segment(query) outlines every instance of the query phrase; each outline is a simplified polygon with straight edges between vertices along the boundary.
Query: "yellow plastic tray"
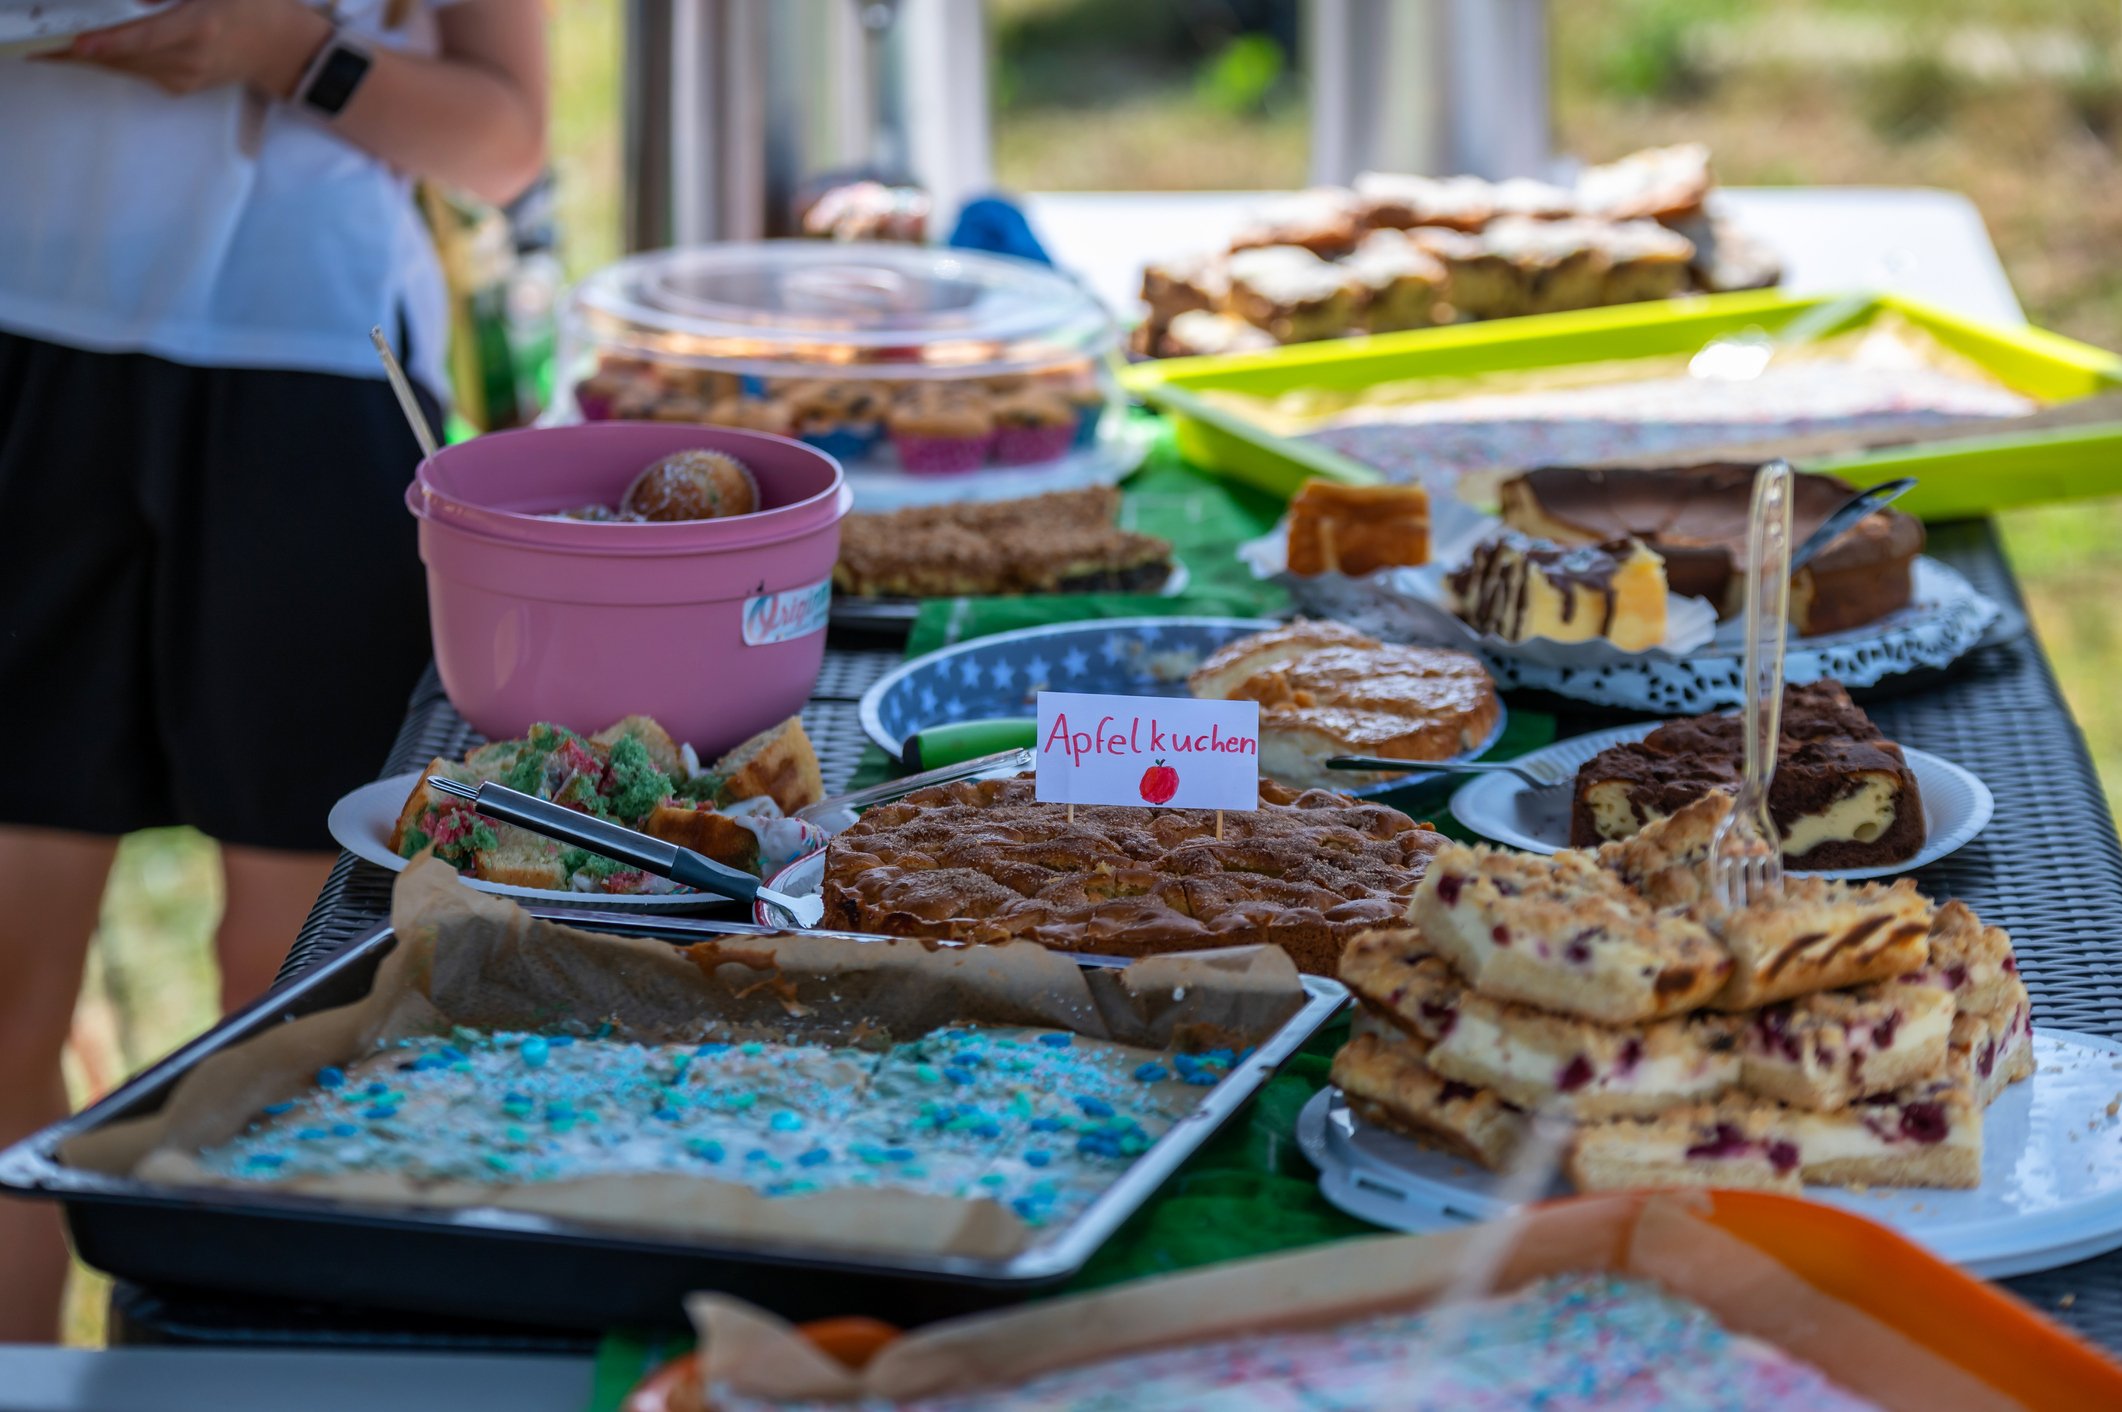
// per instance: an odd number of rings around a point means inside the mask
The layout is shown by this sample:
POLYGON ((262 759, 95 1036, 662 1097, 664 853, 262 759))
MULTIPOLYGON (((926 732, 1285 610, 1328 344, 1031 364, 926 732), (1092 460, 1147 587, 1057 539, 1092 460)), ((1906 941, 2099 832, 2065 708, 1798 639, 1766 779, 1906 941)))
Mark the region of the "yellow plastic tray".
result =
MULTIPOLYGON (((1135 366, 1124 375, 1129 388, 1173 417, 1179 450, 1194 464, 1286 497, 1315 475, 1358 485, 1378 482, 1377 471, 1306 440, 1276 434, 1199 395, 1211 391, 1269 398, 1304 389, 1347 390, 1384 382, 1439 375, 1459 377, 1692 352, 1719 334, 1757 327, 1770 332, 1830 298, 1764 292, 1697 297, 1290 346, 1256 354, 1169 360, 1135 366)), ((1859 453, 1811 464, 1861 482, 1911 475, 1920 482, 1901 505, 1924 519, 1976 516, 2011 506, 2122 493, 2122 421, 1859 453)), ((1897 296, 1879 295, 1852 318, 1852 325, 1890 311, 1921 327, 2015 391, 2049 405, 2122 388, 2122 357, 2034 327, 1987 324, 1897 296)))

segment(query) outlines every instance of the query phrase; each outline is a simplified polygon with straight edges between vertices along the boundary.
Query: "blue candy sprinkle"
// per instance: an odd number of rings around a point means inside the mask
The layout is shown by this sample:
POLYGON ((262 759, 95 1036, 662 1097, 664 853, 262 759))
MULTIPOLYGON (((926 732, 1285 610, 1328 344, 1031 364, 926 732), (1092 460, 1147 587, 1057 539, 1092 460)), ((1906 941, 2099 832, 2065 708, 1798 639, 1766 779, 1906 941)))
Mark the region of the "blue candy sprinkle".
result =
POLYGON ((978 1183, 985 1186, 996 1187, 1003 1185, 1007 1179, 1000 1173, 988 1172, 977 1179, 978 1183))
POLYGON ((370 1095, 382 1095, 389 1092, 389 1085, 380 1081, 369 1083, 364 1091, 370 1095))
POLYGON ((975 1082, 975 1077, 968 1069, 955 1065, 945 1067, 942 1071, 944 1077, 954 1084, 961 1085, 969 1085, 975 1082))
POLYGON ((983 1120, 973 1130, 979 1137, 991 1139, 999 1137, 1002 1131, 1000 1125, 991 1120, 983 1120))
POLYGON ((274 1169, 282 1165, 286 1159, 282 1155, 270 1153, 252 1153, 246 1160, 246 1165, 251 1168, 264 1169, 274 1169))
POLYGON ((1114 1112, 1111 1104, 1100 1098, 1090 1095, 1077 1095, 1075 1100, 1080 1110, 1087 1116, 1100 1119, 1112 1117, 1114 1112))
POLYGON ((548 1041, 549 1047, 558 1048, 572 1046, 575 1042, 574 1037, 569 1035, 558 1035, 549 1037, 548 1041))
POLYGON ((452 1063, 469 1058, 464 1052, 453 1045, 445 1045, 438 1052, 441 1059, 446 1062, 452 1063))
POLYGON ((343 1086, 347 1080, 343 1070, 335 1066, 327 1066, 317 1071, 316 1082, 319 1087, 329 1090, 334 1090, 343 1086))
POLYGON ((555 1101, 547 1105, 544 1115, 547 1121, 564 1121, 571 1120, 575 1115, 570 1104, 564 1101, 555 1101))
POLYGON ((831 1155, 829 1150, 823 1147, 817 1147, 803 1153, 797 1158, 799 1165, 807 1168, 818 1166, 830 1160, 831 1155))
POLYGON ((1133 1071, 1133 1076, 1136 1080, 1147 1083, 1159 1082, 1169 1077, 1170 1071, 1160 1064, 1153 1062, 1144 1062, 1133 1071))
POLYGON ((328 1130, 320 1128, 305 1128, 298 1131, 296 1135, 300 1140, 311 1141, 322 1140, 329 1136, 328 1130))
POLYGON ((774 1132, 793 1132, 802 1129, 804 1125, 802 1117, 792 1111, 782 1110, 774 1113, 769 1121, 769 1126, 774 1132))
POLYGON ((549 1042, 540 1036, 530 1036, 523 1041, 520 1050, 521 1059, 526 1066, 532 1068, 541 1068, 547 1063, 549 1056, 549 1042))
POLYGON ((913 1161, 917 1154, 913 1149, 904 1147, 895 1147, 884 1150, 883 1156, 886 1161, 897 1163, 901 1163, 913 1161))
POLYGON ((398 1110, 395 1106, 378 1103, 363 1111, 362 1117, 373 1120, 387 1120, 393 1118, 397 1115, 398 1110))
POLYGON ((725 1154, 725 1150, 722 1144, 713 1140, 694 1138, 687 1143, 687 1150, 693 1155, 711 1163, 721 1163, 725 1154))
POLYGON ((506 1173, 512 1170, 509 1160, 501 1154, 491 1152, 484 1155, 483 1162, 490 1169, 498 1173, 506 1173))
POLYGON ((533 1102, 532 1098, 528 1095, 516 1090, 510 1090, 504 1094, 503 1102, 511 1104, 528 1104, 533 1102))
POLYGON ((1064 1048, 1069 1047, 1073 1044, 1075 1037, 1072 1033, 1057 1033, 1043 1034, 1038 1037, 1040 1043, 1057 1048, 1064 1048))
POLYGON ((941 1075, 935 1067, 924 1063, 916 1066, 915 1073, 917 1079, 921 1082, 927 1084, 934 1084, 942 1081, 941 1075))
POLYGON ((764 1052, 764 1044, 757 1042, 748 1042, 739 1047, 739 1052, 743 1055, 749 1057, 756 1057, 764 1052))
POLYGON ((666 1106, 655 1109, 651 1116, 661 1121, 670 1122, 679 1121, 681 1114, 675 1109, 666 1106))
POLYGON ((1053 1117, 1041 1117, 1031 1121, 1028 1126, 1033 1132, 1050 1133, 1062 1131, 1066 1125, 1061 1119, 1053 1117))
POLYGON ((1024 1161, 1029 1165, 1036 1168, 1042 1168, 1048 1166, 1052 1160, 1052 1153, 1038 1148, 1024 1152, 1024 1161))
POLYGON ((291 1111, 296 1107, 296 1103, 292 1101, 285 1101, 266 1105, 262 1111, 267 1116, 277 1116, 291 1111))
POLYGON ((728 1043, 704 1043, 696 1047, 695 1054, 700 1057, 712 1057, 729 1051, 731 1047, 728 1043))
POLYGON ((448 1067, 447 1061, 436 1055, 424 1055, 412 1063, 411 1069, 416 1072, 429 1072, 443 1068, 448 1067))
POLYGON ((342 1138, 352 1137, 358 1134, 360 1130, 355 1124, 340 1122, 332 1125, 329 1130, 331 1136, 342 1138))

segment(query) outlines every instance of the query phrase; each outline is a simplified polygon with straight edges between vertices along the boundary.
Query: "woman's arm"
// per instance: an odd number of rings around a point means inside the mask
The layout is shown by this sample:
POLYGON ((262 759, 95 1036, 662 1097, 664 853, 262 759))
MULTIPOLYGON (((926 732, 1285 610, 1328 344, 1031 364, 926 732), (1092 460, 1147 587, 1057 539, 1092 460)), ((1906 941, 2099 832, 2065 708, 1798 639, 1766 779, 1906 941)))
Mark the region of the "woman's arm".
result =
MULTIPOLYGON (((540 0, 464 0, 437 10, 442 56, 433 60, 376 48, 368 75, 331 126, 347 140, 407 172, 460 188, 500 205, 515 197, 535 179, 544 163, 546 120, 544 13, 540 0)), ((63 58, 134 74, 178 95, 241 82, 271 99, 286 100, 332 32, 327 18, 296 0, 185 0, 164 12, 128 24, 79 36, 63 58)))

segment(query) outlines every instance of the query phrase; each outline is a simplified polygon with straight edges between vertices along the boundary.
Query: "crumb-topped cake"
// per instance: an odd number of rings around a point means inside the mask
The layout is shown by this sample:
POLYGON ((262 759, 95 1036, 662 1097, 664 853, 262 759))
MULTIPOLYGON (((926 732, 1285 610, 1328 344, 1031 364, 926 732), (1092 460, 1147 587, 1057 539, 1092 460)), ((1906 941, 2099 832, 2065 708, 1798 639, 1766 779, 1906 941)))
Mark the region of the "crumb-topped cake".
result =
MULTIPOLYGON (((1181 1344, 1055 1369, 1012 1387, 861 1404, 877 1412, 1121 1412, 1125 1409, 1185 1409, 1202 1412, 1496 1412, 1537 1407, 1563 1412, 1594 1408, 1681 1412, 1744 1408, 1760 1412, 1862 1412, 1876 1405, 1843 1389, 1819 1370, 1766 1342, 1728 1330, 1700 1306, 1669 1294, 1650 1281, 1606 1273, 1544 1277, 1509 1293, 1462 1299, 1430 1310, 1374 1313, 1317 1327, 1181 1344)), ((726 1412, 827 1412, 850 1404, 761 1400, 709 1385, 708 1400, 726 1412)))
POLYGON ((1890 885, 1845 883, 1816 877, 1786 877, 1780 895, 1731 912, 1698 907, 1694 913, 1708 924, 1730 954, 1733 964, 1726 986, 1709 1002, 1722 1010, 1749 1010, 1794 996, 1894 979, 1922 967, 1927 961, 1931 906, 1905 877, 1890 885))
MULTIPOLYGON (((1926 827, 1919 785, 1899 746, 1885 738, 1838 681, 1785 687, 1777 763, 1768 803, 1788 864, 1813 869, 1872 867, 1909 860, 1924 846, 1926 827)), ((1571 816, 1571 845, 1583 848, 1629 837, 1710 792, 1736 793, 1743 770, 1743 720, 1735 714, 1714 714, 1664 723, 1641 740, 1608 747, 1579 768, 1571 816)))
POLYGON ((1197 699, 1251 699, 1260 703, 1261 769, 1266 776, 1293 788, 1354 789, 1392 777, 1386 772, 1333 772, 1324 762, 1337 754, 1361 754, 1415 762, 1443 759, 1477 748, 1493 731, 1502 711, 1492 678, 1477 658, 1455 650, 1382 643, 1338 624, 1302 620, 1240 639, 1215 652, 1189 675, 1189 688, 1197 699))
POLYGON ((1136 956, 1258 942, 1280 944, 1304 971, 1332 976, 1345 940, 1360 930, 1403 920, 1421 872, 1443 838, 1397 811, 1322 791, 1296 793, 1263 780, 1257 811, 1224 813, 1220 831, 1213 811, 1075 806, 1037 802, 1032 777, 937 786, 871 810, 828 846, 823 887, 827 925, 855 931, 978 942, 1027 939, 1064 951, 1136 956))
POLYGON ((1524 1112, 1488 1091, 1440 1076, 1426 1062, 1429 1046, 1416 1037, 1387 1029, 1377 1022, 1365 1025, 1360 1015, 1355 1033, 1333 1060, 1330 1076, 1357 1115, 1495 1171, 1506 1166, 1530 1133, 1530 1119, 1524 1112))
POLYGON ((1416 895, 1414 915, 1424 937, 1476 989, 1489 995, 1610 1024, 1623 1024, 1683 1013, 1699 1007, 1720 991, 1733 971, 1733 960, 1701 924, 1675 913, 1657 911, 1586 855, 1567 851, 1545 860, 1474 845, 1449 844, 1437 851, 1416 895))
POLYGON ((1100 486, 1001 501, 960 502, 850 515, 842 522, 839 558, 834 571, 835 590, 859 596, 922 597, 1082 592, 1155 592, 1172 573, 1171 546, 1166 540, 1117 528, 1122 496, 1116 487, 1100 486))
POLYGON ((1218 1082, 1238 1057, 1226 1050, 1185 1056, 1090 1040, 1062 1031, 960 1026, 879 1050, 811 1043, 644 1044, 589 1037, 469 1030, 397 1040, 351 1066, 322 1069, 308 1092, 268 1107, 244 1133, 200 1155, 205 1169, 224 1180, 296 1187, 358 1174, 390 1174, 416 1183, 507 1184, 560 1182, 601 1176, 669 1174, 738 1183, 769 1197, 847 1188, 895 1189, 998 1202, 1033 1227, 1067 1222, 1200 1099, 1200 1085, 1218 1082))
POLYGON ((1582 1118, 1651 1113, 1716 1097, 1740 1079, 1738 1026, 1729 1016, 1700 1014, 1627 1028, 1608 1026, 1486 996, 1468 988, 1441 957, 1409 954, 1414 933, 1381 931, 1359 935, 1344 952, 1340 975, 1366 1010, 1429 1044, 1425 1062, 1440 1077, 1479 1087, 1520 1108, 1558 1111, 1582 1118))
POLYGON ((1869 986, 1849 991, 1818 992, 1756 1012, 1747 1027, 1742 1052, 1743 1083, 1748 1092, 1800 1108, 1824 1112, 1916 1083, 1943 1071, 1956 1016, 1955 1004, 1946 993, 1921 987, 1869 986))

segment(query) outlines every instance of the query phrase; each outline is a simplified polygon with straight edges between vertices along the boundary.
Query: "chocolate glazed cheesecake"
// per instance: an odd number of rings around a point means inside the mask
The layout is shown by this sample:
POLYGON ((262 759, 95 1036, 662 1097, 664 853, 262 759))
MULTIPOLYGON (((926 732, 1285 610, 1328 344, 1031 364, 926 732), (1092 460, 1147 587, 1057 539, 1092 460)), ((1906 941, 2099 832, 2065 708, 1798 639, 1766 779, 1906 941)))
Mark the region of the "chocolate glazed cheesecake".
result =
MULTIPOLYGON (((1907 861, 1922 848, 1927 832, 1918 784, 1898 745, 1885 739, 1838 682, 1786 687, 1777 767, 1770 792, 1770 813, 1781 837, 1786 864, 1807 869, 1874 867, 1907 861)), ((1743 769, 1743 722, 1735 715, 1709 715, 1665 723, 1641 741, 1610 747, 1586 763, 1577 774, 1571 821, 1571 845, 1579 848, 1630 837, 1648 823, 1671 814, 1713 790, 1736 793, 1743 769)))
MULTIPOLYGON (((1597 544, 1633 535, 1662 557, 1672 592, 1708 599, 1723 618, 1735 615, 1743 604, 1745 538, 1756 465, 1726 462, 1665 469, 1545 467, 1508 480, 1501 488, 1501 516, 1515 530, 1566 545, 1597 544)), ((1897 510, 1877 510, 1839 537, 1792 578, 1791 623, 1802 636, 1839 632, 1874 622, 1907 606, 1912 598, 1912 568, 1925 543, 1921 522, 1897 510)), ((1793 543, 1801 542, 1855 492, 1845 481, 1814 472, 1794 477, 1793 543)))

